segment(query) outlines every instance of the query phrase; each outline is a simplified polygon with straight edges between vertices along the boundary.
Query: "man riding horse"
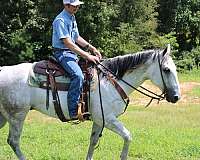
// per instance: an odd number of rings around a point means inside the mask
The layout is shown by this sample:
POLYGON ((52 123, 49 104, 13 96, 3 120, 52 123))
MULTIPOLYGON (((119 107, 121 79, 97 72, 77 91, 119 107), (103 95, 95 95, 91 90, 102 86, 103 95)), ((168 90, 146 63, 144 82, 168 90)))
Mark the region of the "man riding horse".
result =
POLYGON ((53 27, 52 44, 54 52, 54 56, 69 76, 71 80, 71 83, 68 92, 67 99, 70 117, 71 120, 78 119, 83 121, 85 117, 89 116, 89 113, 78 113, 78 108, 79 100, 82 89, 84 77, 82 71, 77 62, 78 58, 77 59, 77 54, 86 59, 95 63, 101 59, 101 55, 99 51, 80 36, 79 33, 75 17, 75 13, 78 11, 79 7, 83 2, 76 0, 63 0, 64 8, 62 12, 56 16, 53 22, 53 27), (95 56, 90 54, 87 52, 81 49, 78 45, 90 51, 95 54, 95 56))

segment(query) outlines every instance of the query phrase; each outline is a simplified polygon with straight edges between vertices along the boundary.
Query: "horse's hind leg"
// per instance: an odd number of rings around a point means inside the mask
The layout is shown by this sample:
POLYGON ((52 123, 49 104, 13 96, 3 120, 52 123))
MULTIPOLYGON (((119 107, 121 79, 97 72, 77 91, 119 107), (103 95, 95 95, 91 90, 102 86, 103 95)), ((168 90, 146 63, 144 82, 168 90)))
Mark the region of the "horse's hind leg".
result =
POLYGON ((7 121, 0 112, 0 129, 4 127, 7 121))
POLYGON ((15 153, 19 160, 25 160, 25 158, 22 152, 21 151, 19 144, 21 134, 23 126, 23 125, 27 112, 23 111, 18 111, 14 113, 15 114, 10 115, 10 119, 8 120, 9 124, 9 135, 7 141, 8 143, 11 147, 15 153))
POLYGON ((19 160, 25 160, 25 158, 22 152, 21 151, 19 144, 20 137, 22 130, 23 122, 21 121, 14 121, 16 122, 11 122, 9 125, 9 135, 7 141, 8 143, 11 147, 17 156, 19 160))
POLYGON ((99 126, 94 122, 93 121, 93 126, 91 135, 90 139, 90 143, 87 156, 86 160, 92 160, 93 155, 95 147, 98 142, 100 133, 102 128, 99 126))

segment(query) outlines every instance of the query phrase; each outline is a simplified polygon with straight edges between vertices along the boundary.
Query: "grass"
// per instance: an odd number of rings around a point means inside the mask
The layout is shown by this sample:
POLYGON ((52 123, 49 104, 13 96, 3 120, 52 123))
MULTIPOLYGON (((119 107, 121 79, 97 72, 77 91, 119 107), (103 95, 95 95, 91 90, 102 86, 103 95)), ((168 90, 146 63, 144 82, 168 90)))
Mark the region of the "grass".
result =
MULTIPOLYGON (((135 125, 136 131, 139 130, 135 134, 136 140, 134 143, 135 148, 131 148, 133 155, 132 160, 136 157, 144 159, 182 159, 192 159, 200 157, 200 147, 199 149, 200 144, 198 141, 200 137, 198 135, 200 130, 200 126, 198 122, 198 118, 200 113, 197 108, 197 105, 190 106, 162 106, 156 107, 154 106, 146 110, 137 112, 140 116, 135 119, 135 125), (192 151, 188 149, 190 147, 199 148, 198 153, 196 151, 192 151)), ((134 112, 131 114, 135 114, 134 112)))
POLYGON ((198 69, 193 69, 195 70, 184 72, 186 73, 179 73, 178 76, 180 81, 182 82, 191 81, 196 82, 200 82, 200 69, 196 70, 198 69))
MULTIPOLYGON (((144 106, 129 106, 128 110, 120 119, 131 132, 133 135, 133 140, 130 147, 129 156, 128 160, 181 160, 185 159, 189 160, 200 159, 200 125, 199 121, 200 113, 200 109, 199 105, 191 104, 193 105, 169 105, 164 104, 157 106, 152 106, 148 108, 144 108, 144 106)), ((29 160, 81 160, 85 158, 88 146, 91 127, 91 122, 87 122, 76 125, 61 123, 56 120, 47 118, 39 113, 32 111, 27 118, 24 127, 23 134, 21 140, 21 146, 29 160), (33 118, 31 117, 37 117, 37 119, 33 118)), ((122 139, 118 136, 105 129, 100 142, 100 147, 95 151, 94 160, 115 160, 119 159, 121 148, 123 144, 122 139)), ((0 130, 0 160, 16 160, 15 156, 6 142, 8 127, 7 126, 0 130)))
POLYGON ((190 91, 189 95, 193 96, 191 95, 196 96, 200 97, 200 86, 193 88, 191 92, 190 91))

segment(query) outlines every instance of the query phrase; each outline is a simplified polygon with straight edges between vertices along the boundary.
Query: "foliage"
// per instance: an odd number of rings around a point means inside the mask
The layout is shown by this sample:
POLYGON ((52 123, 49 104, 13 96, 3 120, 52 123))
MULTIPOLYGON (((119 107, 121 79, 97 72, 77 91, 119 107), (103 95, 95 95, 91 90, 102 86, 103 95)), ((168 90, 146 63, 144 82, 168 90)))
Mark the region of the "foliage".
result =
POLYGON ((156 24, 154 8, 153 6, 156 4, 154 0, 148 2, 144 1, 136 1, 124 0, 119 2, 111 1, 109 2, 103 1, 91 4, 91 1, 85 1, 85 4, 82 8, 78 15, 78 19, 80 31, 87 40, 89 40, 97 46, 104 52, 104 56, 108 57, 112 57, 118 55, 124 54, 128 52, 141 50, 145 48, 151 48, 156 45, 154 39, 156 39, 157 35, 155 32, 156 24), (143 15, 140 15, 142 11, 143 15))
POLYGON ((169 32, 171 33, 165 34, 164 35, 159 37, 159 42, 160 46, 164 47, 162 48, 166 47, 166 44, 170 44, 173 55, 172 54, 173 58, 176 58, 176 56, 179 52, 178 51, 179 43, 178 45, 177 40, 175 34, 177 33, 173 32, 169 32))
MULTIPOLYGON (((157 4, 155 0, 151 0, 147 1, 143 0, 137 0, 133 2, 133 1, 129 0, 125 0, 124 3, 121 3, 120 11, 121 10, 119 17, 122 22, 122 25, 120 25, 121 29, 124 29, 121 31, 129 37, 125 37, 126 42, 122 44, 131 43, 136 44, 136 46, 135 50, 142 49, 146 49, 153 48, 157 46, 158 46, 158 35, 155 31, 155 30, 157 26, 157 22, 155 17, 157 16, 157 11, 156 13, 155 9, 157 6, 157 4), (128 27, 124 28, 124 23, 128 27)), ((134 48, 129 46, 129 50, 134 50, 134 48)))
POLYGON ((176 16, 177 4, 177 0, 158 0, 158 6, 159 4, 158 10, 157 8, 159 14, 158 19, 158 24, 159 24, 157 29, 158 31, 158 32, 167 34, 171 32, 174 32, 176 27, 176 22, 175 20, 176 16))
POLYGON ((26 61, 31 61, 38 60, 47 56, 50 52, 49 48, 51 44, 50 45, 51 39, 51 27, 50 23, 51 19, 43 12, 48 8, 42 10, 48 1, 40 0, 35 1, 27 0, 12 1, 12 0, 8 1, 2 0, 0 3, 1 10, 0 8, 0 41, 1 65, 8 65, 26 61))
MULTIPOLYGON (((112 0, 108 1, 104 0, 100 1, 94 0, 84 0, 85 4, 81 6, 79 11, 76 15, 79 28, 79 31, 83 37, 99 49, 105 57, 111 57, 153 48, 165 47, 169 43, 171 44, 173 51, 173 55, 180 65, 191 63, 189 61, 194 59, 198 61, 199 49, 198 51, 200 32, 200 4, 199 0, 191 0, 187 1, 175 0, 176 1, 168 0, 112 0), (191 51, 195 53, 189 53, 185 56, 185 51, 191 51), (185 60, 185 58, 189 58, 189 60, 185 60)), ((24 62, 30 62, 45 59, 51 54, 51 48, 52 22, 55 17, 63 8, 62 0, 57 1, 51 0, 20 0, 16 1, 12 0, 1 0, 0 5, 0 65, 9 65, 24 62)))
POLYGON ((200 54, 200 52, 196 50, 195 57, 193 53, 188 53, 194 50, 200 45, 200 1, 198 0, 190 0, 186 1, 178 0, 159 0, 158 3, 159 3, 158 12, 159 13, 158 20, 159 25, 158 26, 158 32, 162 34, 167 34, 172 32, 176 34, 175 35, 176 41, 178 45, 176 48, 177 49, 174 55, 176 60, 177 60, 178 67, 181 71, 189 69, 193 66, 194 66, 194 60, 196 64, 197 67, 198 65, 197 64, 199 60, 198 56, 196 56, 200 54))
POLYGON ((199 45, 200 45, 200 0, 191 0, 183 1, 179 0, 178 3, 176 18, 176 26, 177 38, 179 43, 182 50, 191 50, 199 45))
POLYGON ((199 46, 195 48, 191 51, 191 56, 194 62, 194 64, 197 68, 198 70, 200 66, 200 46, 199 46))
POLYGON ((191 58, 189 56, 187 60, 185 56, 185 58, 181 60, 178 60, 176 63, 178 73, 179 72, 184 72, 188 70, 192 70, 193 68, 193 62, 191 58))
POLYGON ((188 70, 190 70, 196 67, 198 70, 200 66, 200 47, 198 47, 194 48, 191 52, 187 51, 183 51, 179 53, 179 56, 177 56, 178 54, 177 52, 176 55, 178 58, 177 60, 176 58, 176 62, 178 69, 178 71, 184 72, 188 70))

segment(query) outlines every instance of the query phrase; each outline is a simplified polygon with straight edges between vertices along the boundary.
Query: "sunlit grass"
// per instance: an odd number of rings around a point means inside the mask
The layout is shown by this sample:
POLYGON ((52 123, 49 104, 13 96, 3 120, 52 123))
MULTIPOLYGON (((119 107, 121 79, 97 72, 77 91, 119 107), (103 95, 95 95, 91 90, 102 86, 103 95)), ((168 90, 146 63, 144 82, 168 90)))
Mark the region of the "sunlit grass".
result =
MULTIPOLYGON (((130 105, 127 112, 119 118, 130 131, 134 137, 130 147, 129 156, 128 160, 142 159, 163 160, 167 159, 171 160, 186 159, 192 160, 200 158, 200 125, 199 121, 200 113, 200 109, 199 105, 179 105, 162 104, 158 105, 153 105, 148 108, 144 108, 144 106, 136 106, 130 105)), ((22 149, 28 158, 30 160, 80 160, 85 159, 87 151, 92 123, 88 122, 82 123, 78 125, 65 124, 53 119, 50 119, 37 112, 33 111, 27 116, 21 141, 22 149)), ((95 151, 94 158, 96 160, 114 160, 119 158, 123 142, 121 138, 112 132, 105 129, 103 133, 103 137, 101 139, 99 148, 95 151)), ((0 160, 16 160, 15 156, 6 142, 8 127, 8 125, 0 131, 0 160)))
POLYGON ((200 86, 193 88, 191 92, 190 91, 189 95, 196 96, 200 97, 200 86))
POLYGON ((184 72, 186 73, 179 73, 178 76, 180 81, 183 82, 189 81, 200 82, 200 69, 196 70, 198 69, 193 69, 195 70, 184 72))

